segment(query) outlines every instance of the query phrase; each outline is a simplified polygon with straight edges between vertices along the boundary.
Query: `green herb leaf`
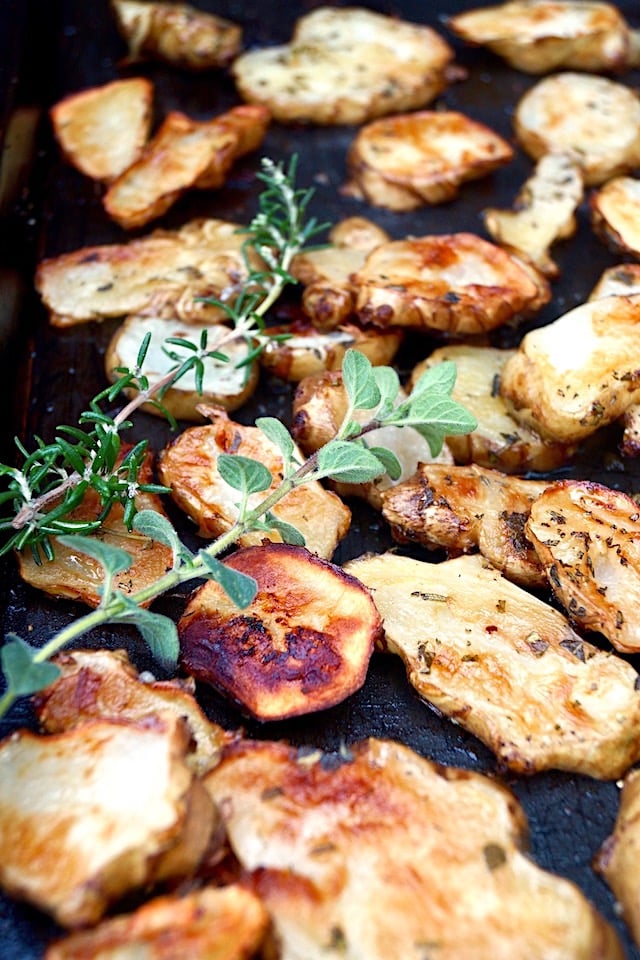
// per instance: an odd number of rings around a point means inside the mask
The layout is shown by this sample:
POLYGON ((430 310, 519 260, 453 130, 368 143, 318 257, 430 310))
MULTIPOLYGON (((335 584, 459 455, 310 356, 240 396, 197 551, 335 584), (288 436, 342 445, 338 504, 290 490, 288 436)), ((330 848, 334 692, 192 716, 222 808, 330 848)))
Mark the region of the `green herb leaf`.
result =
POLYGON ((443 361, 428 368, 424 371, 414 386, 411 393, 411 398, 416 399, 421 395, 425 394, 442 393, 451 394, 456 381, 457 373, 457 369, 455 363, 451 361, 443 361))
POLYGON ((131 566, 133 559, 129 553, 93 537, 74 535, 59 536, 59 542, 72 549, 89 556, 98 561, 108 575, 114 575, 127 569, 131 566))
POLYGON ((218 583, 236 606, 242 609, 246 608, 255 598, 257 591, 257 584, 255 579, 231 568, 208 554, 205 550, 201 550, 199 556, 207 570, 208 577, 218 583))
POLYGON ((7 641, 0 651, 0 661, 7 684, 8 691, 15 696, 26 696, 41 690, 55 681, 62 671, 55 664, 48 662, 34 662, 34 658, 39 652, 17 635, 11 633, 7 635, 7 641))
POLYGON ((420 424, 425 424, 442 430, 444 435, 465 434, 470 432, 477 428, 477 419, 460 404, 445 394, 434 394, 424 394, 415 399, 411 395, 406 424, 418 428, 420 424))
POLYGON ((191 556, 190 551, 182 544, 174 527, 168 519, 154 510, 147 509, 137 512, 133 520, 133 528, 142 534, 171 548, 174 556, 174 563, 181 557, 187 558, 191 556))
POLYGON ((382 416, 393 408, 397 400, 400 387, 400 382, 397 372, 392 368, 387 366, 373 367, 373 375, 380 393, 380 409, 378 413, 378 417, 382 416))
POLYGON ((148 646, 155 660, 168 670, 176 667, 179 651, 179 642, 176 624, 170 618, 141 607, 124 595, 119 595, 123 608, 122 612, 113 617, 112 622, 129 623, 135 625, 148 646))
POLYGON ((355 442, 335 440, 329 443, 318 451, 318 477, 328 477, 348 483, 361 483, 371 481, 385 472, 385 468, 376 455, 360 444, 355 442))
POLYGON ((404 424, 412 426, 428 441, 432 456, 436 456, 440 453, 446 436, 469 433, 477 427, 477 421, 466 409, 445 395, 431 395, 423 394, 415 403, 411 402, 409 411, 404 424))
POLYGON ((306 540, 302 533, 294 526, 280 519, 272 513, 268 512, 265 517, 266 523, 270 529, 277 531, 280 535, 285 543, 298 546, 305 546, 306 540))
POLYGON ((218 458, 217 463, 219 474, 233 489, 249 494, 268 490, 274 479, 269 470, 257 460, 238 455, 221 454, 218 458))
POLYGON ((272 417, 261 417, 255 420, 256 425, 275 446, 281 451, 284 463, 288 463, 292 458, 294 451, 294 443, 289 432, 282 422, 276 418, 272 417))
POLYGON ((385 472, 393 481, 397 481, 400 477, 402 473, 402 467, 400 462, 396 455, 389 449, 384 447, 368 447, 369 451, 379 460, 383 467, 385 472))
POLYGON ((371 364, 367 357, 359 351, 354 349, 350 349, 346 351, 343 361, 342 368, 343 382, 349 398, 351 406, 355 409, 371 410, 377 407, 381 400, 381 396, 371 364))

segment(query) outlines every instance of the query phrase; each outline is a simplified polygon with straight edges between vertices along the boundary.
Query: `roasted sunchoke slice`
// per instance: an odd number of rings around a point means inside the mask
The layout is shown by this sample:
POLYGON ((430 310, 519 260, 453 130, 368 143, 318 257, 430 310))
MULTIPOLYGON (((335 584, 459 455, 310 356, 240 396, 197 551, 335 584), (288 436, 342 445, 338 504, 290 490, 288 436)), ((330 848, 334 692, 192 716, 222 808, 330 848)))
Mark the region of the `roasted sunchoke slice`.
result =
POLYGON ((640 401, 640 376, 636 359, 640 345, 640 294, 625 296, 607 296, 581 304, 553 321, 526 334, 515 352, 504 365, 500 382, 500 392, 512 415, 547 439, 566 444, 576 444, 624 414, 628 407, 640 401))
POLYGON ((421 697, 478 737, 496 753, 501 766, 524 775, 547 769, 569 770, 602 779, 616 779, 640 758, 640 742, 636 733, 640 719, 640 679, 635 669, 620 657, 600 650, 576 633, 564 615, 529 592, 507 580, 479 554, 467 555, 435 564, 389 553, 352 560, 344 568, 368 586, 383 620, 385 648, 403 658, 410 681, 421 697))
POLYGON ((474 465, 449 466, 435 463, 420 463, 412 477, 384 491, 382 495, 382 513, 391 526, 393 537, 401 543, 416 542, 430 549, 445 548, 450 556, 477 550, 509 579, 523 586, 547 587, 547 577, 543 566, 525 532, 525 526, 533 501, 545 490, 546 482, 513 476, 474 465))
POLYGON ((541 869, 525 854, 527 825, 523 809, 505 785, 479 773, 435 764, 399 743, 371 738, 342 751, 342 757, 299 752, 283 743, 241 742, 230 748, 222 763, 204 782, 224 813, 230 844, 272 916, 282 960, 437 960, 493 960, 517 957, 522 960, 621 960, 622 950, 613 931, 574 884, 541 869))
POLYGON ((602 875, 613 892, 636 943, 640 945, 640 877, 639 873, 640 859, 638 855, 640 847, 640 770, 629 771, 624 780, 618 812, 613 831, 600 848, 594 862, 595 870, 602 875))
POLYGON ((45 954, 45 960, 162 960, 247 960, 256 956, 269 928, 269 916, 258 895, 236 884, 223 887, 208 886, 183 895, 166 895, 151 900, 133 912, 106 919, 93 929, 77 932, 51 945, 45 954))
MULTIPOLYGON (((190 427, 164 449, 158 462, 161 481, 170 486, 173 499, 198 525, 198 533, 204 537, 217 537, 231 529, 239 517, 238 491, 224 480, 217 468, 219 455, 232 453, 259 461, 270 471, 273 481, 268 491, 249 494, 249 507, 255 507, 282 482, 285 469, 282 452, 258 427, 245 425, 232 421, 222 409, 203 405, 201 409, 211 420, 210 425, 190 427)), ((324 488, 319 481, 310 481, 293 488, 271 511, 276 519, 294 526, 302 535, 309 550, 327 559, 331 558, 338 544, 348 531, 352 512, 336 494, 324 488)), ((283 538, 275 525, 269 530, 251 530, 240 535, 238 542, 242 547, 261 543, 268 538, 279 543, 283 538)), ((292 454, 299 463, 304 459, 296 446, 292 454)))
POLYGON ((67 96, 51 108, 50 115, 55 137, 66 159, 85 175, 102 182, 110 182, 138 159, 148 138, 151 128, 154 88, 150 80, 142 77, 132 77, 85 89, 67 96))
POLYGON ((57 680, 34 697, 34 707, 41 726, 48 733, 60 733, 93 720, 119 720, 133 723, 144 721, 163 712, 173 713, 185 721, 190 731, 192 746, 186 757, 187 764, 200 775, 219 761, 222 748, 230 736, 218 725, 209 721, 195 699, 193 679, 155 680, 141 676, 130 661, 125 650, 81 649, 62 652, 55 657, 54 662, 61 672, 57 680))
MULTIPOLYGON (((61 542, 58 537, 51 537, 55 557, 50 560, 35 556, 29 547, 17 553, 20 575, 26 582, 50 595, 76 600, 95 608, 101 603, 103 595, 104 569, 101 563, 93 557, 61 542)), ((115 503, 96 532, 87 534, 88 543, 94 539, 125 551, 131 558, 131 565, 114 576, 113 587, 127 594, 132 594, 164 576, 173 567, 173 552, 171 547, 135 530, 130 530, 124 522, 124 507, 119 503, 115 503)), ((101 514, 102 504, 97 491, 88 486, 81 504, 70 513, 70 520, 87 523, 95 521, 101 514)), ((160 495, 138 490, 135 498, 136 510, 152 510, 166 518, 160 495)), ((150 483, 153 477, 153 457, 147 453, 137 477, 140 483, 150 483)))
POLYGON ((640 652, 640 626, 637 613, 640 602, 640 507, 630 495, 595 482, 566 480, 551 484, 532 505, 525 530, 543 565, 554 593, 574 622, 584 630, 601 632, 617 650, 628 653, 640 652))
POLYGON ((0 744, 0 881, 4 889, 50 913, 62 926, 73 928, 96 923, 110 905, 126 894, 163 880, 189 877, 208 851, 218 817, 207 793, 185 762, 190 740, 187 726, 176 715, 165 713, 143 723, 96 720, 59 734, 40 736, 23 729, 0 744))
POLYGON ((342 8, 320 6, 297 19, 291 42, 247 51, 237 57, 231 67, 239 93, 247 102, 267 105, 275 120, 283 123, 356 124, 392 112, 417 108, 430 103, 450 82, 449 65, 453 58, 453 50, 439 34, 428 26, 414 23, 356 6, 342 8))
POLYGON ((471 233, 431 235, 382 243, 368 255, 363 265, 351 278, 357 289, 355 310, 362 323, 383 327, 394 325, 428 331, 438 330, 461 335, 485 333, 506 323, 519 314, 526 315, 534 313, 550 299, 549 285, 535 268, 509 254, 499 247, 471 233))
POLYGON ((512 160, 513 154, 511 146, 490 128, 458 112, 439 110, 394 115, 376 120, 361 128, 351 145, 348 154, 349 183, 344 187, 347 194, 361 198, 374 205, 400 211, 413 210, 425 204, 437 204, 452 200, 464 182, 484 177, 512 160))
POLYGON ((173 3, 160 0, 110 0, 117 25, 128 46, 127 63, 133 63, 147 59, 164 61, 185 70, 198 71, 225 67, 240 51, 242 43, 242 28, 233 22, 185 3, 173 3))
POLYGON ((380 619, 367 590, 357 580, 338 567, 311 554, 303 548, 280 544, 267 544, 240 550, 224 562, 231 568, 255 579, 258 591, 250 606, 239 610, 218 583, 209 580, 192 596, 178 625, 182 662, 190 674, 213 685, 237 702, 244 711, 261 720, 276 720, 321 710, 341 702, 363 684, 372 650, 380 632, 380 619))
POLYGON ((579 165, 586 186, 600 184, 615 176, 630 171, 640 163, 640 100, 635 92, 627 86, 604 77, 567 71, 546 77, 530 88, 518 102, 514 115, 514 127, 517 140, 526 152, 536 160, 555 150, 569 153, 579 165))
POLYGON ((531 74, 540 74, 561 69, 606 72, 623 69, 633 61, 632 32, 615 5, 597 0, 512 0, 505 3, 471 9, 450 17, 447 22, 450 29, 463 40, 474 45, 484 45, 515 68, 531 74))

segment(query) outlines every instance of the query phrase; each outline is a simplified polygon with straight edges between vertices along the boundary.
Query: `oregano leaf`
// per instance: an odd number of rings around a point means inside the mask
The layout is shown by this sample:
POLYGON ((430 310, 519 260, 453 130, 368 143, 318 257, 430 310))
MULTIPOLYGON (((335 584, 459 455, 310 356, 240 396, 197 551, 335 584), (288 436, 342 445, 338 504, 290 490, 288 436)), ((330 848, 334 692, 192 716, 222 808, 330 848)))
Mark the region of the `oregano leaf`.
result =
POLYGON ((453 361, 443 361, 426 368, 420 377, 415 383, 411 392, 411 398, 414 399, 426 393, 443 393, 450 394, 455 384, 457 375, 457 367, 453 361))
POLYGON ((353 409, 371 410, 379 405, 381 397, 371 363, 365 355, 356 349, 348 349, 345 354, 342 365, 342 372, 343 382, 353 409))
POLYGON ((91 557, 100 563, 107 574, 114 575, 127 569, 131 566, 133 559, 130 554, 121 549, 96 538, 71 534, 59 537, 59 542, 65 546, 91 557))
POLYGON ((136 615, 135 625, 148 646, 153 657, 168 670, 176 667, 179 651, 179 643, 176 624, 169 617, 146 610, 141 610, 141 614, 136 615))
POLYGON ((269 470, 257 460, 238 455, 221 454, 218 458, 217 463, 218 471, 223 480, 234 489, 250 494, 267 490, 273 482, 273 478, 269 470))
POLYGON ((59 667, 50 662, 34 662, 34 656, 39 652, 16 634, 9 633, 6 638, 6 642, 0 651, 0 661, 7 684, 8 691, 17 696, 29 695, 43 689, 55 681, 61 672, 59 667))
POLYGON ((154 659, 167 669, 172 669, 176 667, 179 651, 179 642, 176 624, 168 617, 139 606, 125 595, 118 595, 123 607, 122 611, 113 617, 112 622, 129 623, 136 627, 147 644, 154 659))
POLYGON ((285 543, 298 546, 305 546, 306 542, 305 537, 297 527, 280 519, 269 511, 265 517, 268 527, 279 533, 285 543))
POLYGON ((411 395, 409 407, 405 423, 417 428, 421 425, 442 429, 443 435, 466 434, 477 428, 477 419, 460 404, 444 394, 424 394, 415 399, 411 395))
POLYGON ((294 442, 289 432, 282 422, 276 418, 272 417, 261 417, 255 420, 256 425, 274 445, 276 445, 282 454, 285 465, 290 462, 294 453, 294 442))
POLYGON ((395 481, 399 479, 402 473, 402 466, 396 455, 389 449, 385 447, 368 447, 369 451, 378 459, 383 466, 384 470, 391 480, 395 481))
POLYGON ((433 457, 437 457, 440 453, 443 447, 445 438, 447 434, 440 429, 429 424, 418 424, 413 427, 427 442, 433 457))
POLYGON ((318 475, 322 477, 328 477, 348 483, 363 483, 374 479, 385 472, 385 468, 378 458, 365 447, 358 443, 353 442, 336 440, 329 443, 318 451, 318 475))
POLYGON ((246 608, 253 600, 257 592, 257 584, 254 578, 235 570, 208 554, 205 550, 201 550, 199 555, 206 569, 207 576, 219 584, 235 605, 241 609, 246 608))
POLYGON ((400 381, 397 372, 392 368, 387 366, 373 367, 373 374, 380 393, 380 401, 381 413, 392 409, 397 399, 400 387, 400 381))
POLYGON ((133 528, 143 535, 163 544, 171 548, 174 556, 174 564, 180 556, 188 559, 191 555, 189 550, 182 544, 175 529, 168 518, 154 510, 146 509, 137 512, 133 520, 133 528))

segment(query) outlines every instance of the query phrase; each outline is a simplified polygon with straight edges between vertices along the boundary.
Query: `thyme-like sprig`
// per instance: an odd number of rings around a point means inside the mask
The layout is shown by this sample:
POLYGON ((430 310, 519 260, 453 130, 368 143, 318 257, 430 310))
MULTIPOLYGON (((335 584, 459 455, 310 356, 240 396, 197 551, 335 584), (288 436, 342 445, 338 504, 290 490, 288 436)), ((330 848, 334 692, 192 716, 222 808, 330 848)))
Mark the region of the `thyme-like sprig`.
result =
MULTIPOLYGON (((287 169, 267 158, 262 159, 262 170, 256 176, 265 186, 259 198, 259 209, 248 229, 243 251, 248 277, 232 299, 202 298, 202 302, 213 304, 225 310, 232 321, 234 338, 242 337, 252 347, 241 364, 248 365, 258 356, 273 337, 266 331, 263 318, 281 295, 286 286, 297 282, 289 271, 294 256, 308 246, 308 241, 328 226, 318 223, 315 218, 306 215, 314 190, 296 188, 297 156, 292 156, 287 169), (264 263, 264 268, 256 268, 252 254, 257 254, 258 260, 264 263)), ((282 339, 282 335, 276 335, 274 339, 282 339)))
POLYGON ((296 282, 289 272, 291 260, 323 226, 307 216, 307 209, 314 190, 295 188, 296 157, 286 167, 263 158, 261 172, 256 175, 266 185, 259 198, 259 210, 247 228, 243 251, 248 276, 240 291, 230 291, 224 300, 209 300, 224 309, 233 326, 217 338, 213 347, 208 346, 208 332, 202 331, 198 344, 172 337, 163 345, 169 364, 166 374, 152 384, 144 373, 144 363, 151 337, 147 336, 142 342, 134 369, 118 368, 119 379, 92 399, 88 410, 81 414, 78 427, 60 426, 51 443, 35 437, 36 449, 29 453, 19 440, 14 441, 23 460, 20 467, 0 464, 0 475, 7 487, 0 492, 0 509, 9 507, 9 512, 0 518, 0 556, 14 550, 32 549, 37 560, 53 558, 52 537, 73 533, 86 534, 96 530, 116 503, 124 507, 124 522, 130 527, 136 510, 135 499, 140 492, 166 492, 166 488, 138 481, 148 443, 144 440, 123 456, 121 433, 131 427, 130 417, 144 404, 153 404, 167 417, 175 429, 177 425, 162 403, 166 391, 192 370, 197 390, 201 391, 207 359, 225 359, 224 348, 231 340, 244 339, 250 348, 241 364, 250 364, 271 338, 264 328, 264 316, 288 284, 296 282), (75 519, 71 515, 81 503, 89 487, 99 495, 101 509, 95 520, 75 519), (114 417, 104 410, 125 393, 134 395, 114 417))
POLYGON ((386 472, 397 479, 401 469, 392 451, 366 445, 366 436, 382 426, 413 427, 426 437, 434 455, 438 453, 446 435, 469 432, 477 426, 472 416, 450 397, 456 373, 453 363, 444 363, 425 372, 412 394, 398 405, 398 375, 390 368, 373 368, 365 356, 352 349, 344 356, 343 379, 349 400, 347 413, 336 437, 301 464, 296 461, 294 444, 286 428, 276 418, 260 418, 256 423, 282 453, 282 481, 272 490, 273 477, 268 469, 258 461, 234 455, 219 456, 219 470, 224 480, 239 493, 238 516, 233 527, 195 555, 182 545, 170 522, 154 511, 141 511, 132 522, 137 531, 169 545, 173 551, 173 569, 161 578, 130 596, 113 589, 114 575, 127 567, 131 560, 124 551, 87 537, 67 536, 60 540, 96 558, 104 568, 104 584, 100 606, 67 626, 38 649, 11 634, 0 653, 6 688, 0 700, 0 717, 6 713, 17 699, 50 684, 59 670, 50 660, 55 654, 96 627, 111 623, 134 623, 159 661, 173 667, 178 657, 177 627, 172 620, 148 609, 147 604, 168 591, 194 579, 208 578, 217 580, 240 609, 247 606, 256 594, 255 581, 225 565, 218 558, 250 530, 276 528, 285 541, 301 543, 300 532, 274 518, 272 508, 294 489, 309 481, 330 478, 349 483, 367 483, 386 472), (250 495, 270 490, 256 506, 250 507, 250 495), (357 411, 368 411, 366 422, 360 425, 354 418, 357 411))
POLYGON ((256 582, 224 565, 219 557, 250 530, 277 531, 286 542, 304 543, 300 532, 274 515, 273 507, 302 483, 327 478, 362 484, 386 472, 397 479, 401 468, 392 451, 367 445, 367 435, 380 426, 412 426, 426 437, 434 454, 440 450, 445 436, 475 429, 473 418, 451 398, 456 369, 449 363, 427 371, 408 399, 398 402, 399 379, 391 368, 376 368, 358 351, 347 351, 342 373, 350 404, 337 436, 303 463, 298 462, 292 437, 280 421, 266 416, 256 423, 282 453, 282 480, 275 488, 270 470, 256 460, 227 454, 217 458, 220 475, 238 494, 238 517, 232 528, 195 555, 184 546, 168 520, 154 511, 135 512, 134 499, 140 491, 165 492, 166 488, 139 482, 146 447, 144 440, 122 456, 121 432, 131 426, 130 416, 144 404, 152 403, 163 409, 164 392, 191 369, 201 387, 207 358, 224 359, 224 343, 241 336, 249 345, 249 360, 269 341, 262 318, 293 279, 289 272, 292 258, 321 227, 305 216, 312 191, 295 189, 295 158, 287 169, 264 159, 260 178, 265 184, 258 213, 249 226, 243 248, 248 275, 246 284, 227 299, 214 302, 225 309, 233 325, 210 349, 205 331, 197 344, 176 337, 163 347, 171 364, 165 375, 153 384, 143 372, 150 339, 144 338, 133 370, 121 369, 119 381, 97 394, 75 427, 60 427, 51 444, 36 437, 36 450, 30 453, 18 442, 24 460, 21 468, 0 465, 8 488, 0 494, 0 503, 11 508, 10 516, 0 520, 0 529, 8 534, 0 553, 29 546, 39 555, 53 556, 52 537, 96 559, 104 569, 100 606, 56 633, 38 649, 11 633, 0 652, 5 691, 0 700, 0 716, 4 715, 18 698, 44 688, 59 674, 50 658, 94 628, 110 623, 135 624, 158 661, 174 667, 179 652, 175 622, 148 609, 154 599, 190 580, 208 578, 218 581, 238 607, 246 607, 255 596, 256 582), (88 535, 98 528, 115 503, 123 504, 125 521, 143 535, 172 547, 173 568, 155 582, 129 596, 115 588, 116 575, 132 564, 128 553, 88 535), (98 493, 101 505, 100 515, 91 521, 76 521, 70 516, 90 488, 98 493), (111 417, 103 408, 125 394, 130 397, 117 415, 111 417), (253 507, 256 493, 266 495, 253 507), (366 423, 356 416, 365 410, 366 423))

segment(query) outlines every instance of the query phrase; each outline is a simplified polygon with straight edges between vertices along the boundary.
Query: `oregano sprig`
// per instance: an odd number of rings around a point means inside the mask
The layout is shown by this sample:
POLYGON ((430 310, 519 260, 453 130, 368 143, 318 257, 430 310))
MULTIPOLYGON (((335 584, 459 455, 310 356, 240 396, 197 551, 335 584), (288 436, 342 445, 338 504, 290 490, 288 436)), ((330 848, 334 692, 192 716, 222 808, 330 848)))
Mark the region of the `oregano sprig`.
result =
POLYGON ((267 437, 276 441, 283 455, 282 481, 272 489, 272 475, 258 460, 225 454, 220 471, 228 485, 239 492, 238 517, 233 527, 195 555, 182 546, 169 520, 151 511, 140 511, 133 520, 133 527, 173 547, 174 564, 172 570, 153 583, 128 596, 113 588, 114 574, 122 570, 126 555, 122 550, 78 536, 63 539, 75 549, 86 552, 99 561, 105 573, 103 595, 99 607, 67 626, 37 650, 15 635, 10 635, 1 653, 6 689, 0 700, 0 716, 4 715, 16 699, 53 681, 56 669, 48 662, 56 653, 94 628, 109 623, 134 623, 158 660, 166 666, 176 663, 178 652, 177 630, 173 621, 146 608, 152 600, 193 579, 211 578, 220 583, 236 605, 246 607, 255 596, 255 581, 225 565, 218 558, 248 532, 257 529, 277 529, 284 540, 290 532, 293 542, 303 542, 298 530, 273 518, 272 508, 298 486, 324 477, 355 483, 371 481, 393 467, 393 455, 385 449, 366 447, 362 441, 372 430, 390 425, 426 430, 436 443, 441 433, 468 432, 476 427, 475 419, 449 395, 455 380, 455 365, 443 363, 444 370, 427 371, 416 387, 416 399, 394 404, 390 391, 396 379, 382 368, 375 368, 357 351, 347 351, 342 372, 349 397, 349 409, 337 436, 300 464, 296 461, 294 444, 283 425, 273 418, 263 418, 258 422, 267 437), (371 416, 354 431, 352 418, 357 411, 368 411, 371 416), (254 506, 249 508, 249 495, 263 491, 266 496, 254 506))
POLYGON ((289 272, 292 258, 306 245, 309 239, 325 227, 306 214, 314 190, 296 188, 297 159, 293 157, 287 167, 264 158, 257 176, 264 185, 257 213, 246 229, 243 251, 248 277, 233 298, 209 301, 223 308, 232 325, 224 328, 211 345, 207 330, 201 332, 197 344, 182 338, 168 338, 163 347, 168 359, 167 373, 152 384, 143 369, 150 344, 150 333, 143 338, 133 369, 118 368, 119 380, 99 392, 80 416, 77 427, 59 426, 51 443, 35 438, 36 449, 29 453, 19 440, 14 441, 23 460, 21 467, 0 464, 0 479, 6 486, 0 493, 0 508, 9 509, 0 519, 0 555, 30 547, 37 560, 53 558, 52 538, 67 533, 92 533, 117 502, 123 506, 125 525, 130 526, 136 510, 135 501, 139 492, 167 492, 163 486, 138 481, 148 444, 145 440, 123 455, 122 433, 131 427, 131 417, 142 405, 153 404, 176 429, 178 425, 162 402, 167 390, 192 370, 197 390, 201 392, 207 359, 225 360, 225 346, 240 337, 250 346, 240 365, 249 365, 272 338, 265 329, 264 316, 288 284, 296 282, 289 272), (101 508, 95 520, 71 517, 90 488, 98 495, 101 508), (105 410, 123 396, 131 397, 114 417, 105 410))

